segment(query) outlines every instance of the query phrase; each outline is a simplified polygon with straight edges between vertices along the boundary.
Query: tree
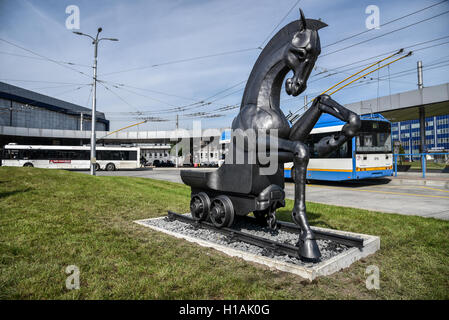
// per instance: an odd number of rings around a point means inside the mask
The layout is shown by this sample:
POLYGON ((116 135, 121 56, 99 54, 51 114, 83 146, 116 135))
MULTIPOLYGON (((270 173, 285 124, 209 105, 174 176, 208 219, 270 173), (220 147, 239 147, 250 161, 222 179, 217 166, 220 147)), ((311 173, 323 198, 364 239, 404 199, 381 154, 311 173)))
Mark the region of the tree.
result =
POLYGON ((399 156, 399 161, 401 166, 402 164, 402 162, 405 161, 405 156, 403 155, 405 152, 405 151, 402 145, 400 145, 399 148, 399 154, 403 154, 399 156))

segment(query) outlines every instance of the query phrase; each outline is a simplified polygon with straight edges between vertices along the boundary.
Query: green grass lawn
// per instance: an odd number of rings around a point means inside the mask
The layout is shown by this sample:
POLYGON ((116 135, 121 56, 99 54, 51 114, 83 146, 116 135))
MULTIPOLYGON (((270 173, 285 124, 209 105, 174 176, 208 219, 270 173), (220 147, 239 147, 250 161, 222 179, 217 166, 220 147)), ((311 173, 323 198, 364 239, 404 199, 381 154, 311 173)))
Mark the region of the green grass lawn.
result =
MULTIPOLYGON (((427 161, 426 164, 426 169, 429 169, 442 170, 445 168, 447 164, 445 163, 438 162, 438 163, 431 161, 427 161)), ((421 171, 422 163, 421 161, 414 161, 412 162, 403 162, 403 164, 407 165, 411 165, 411 169, 420 169, 421 171)))
MULTIPOLYGON (((188 212, 189 188, 179 184, 141 178, 119 177, 93 177, 82 173, 31 168, 12 168, 0 167, 0 299, 282 299, 449 299, 449 221, 382 213, 309 203, 309 219, 312 225, 381 236, 381 250, 374 254, 331 276, 319 278, 311 283, 291 274, 276 271, 180 240, 135 224, 133 220, 165 215, 167 210, 188 212), (377 265, 380 270, 380 290, 366 290, 364 269, 370 265, 377 265), (67 290, 65 269, 69 264, 80 267, 81 290, 67 290)), ((279 211, 280 219, 288 220, 293 201, 287 201, 287 207, 279 211)))

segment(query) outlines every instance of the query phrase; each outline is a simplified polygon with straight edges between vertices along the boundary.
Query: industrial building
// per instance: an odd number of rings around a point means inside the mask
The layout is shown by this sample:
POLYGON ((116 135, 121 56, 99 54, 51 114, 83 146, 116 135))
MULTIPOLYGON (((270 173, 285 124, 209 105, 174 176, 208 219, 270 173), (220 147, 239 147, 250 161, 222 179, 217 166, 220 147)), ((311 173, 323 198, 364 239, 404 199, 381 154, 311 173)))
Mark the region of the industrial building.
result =
MULTIPOLYGON (((0 82, 0 126, 23 128, 70 130, 91 131, 91 110, 87 108, 22 88, 2 82, 0 82)), ((59 144, 64 143, 60 140, 56 139, 47 139, 44 137, 28 137, 22 138, 18 136, 13 137, 9 137, 5 135, 0 135, 0 144, 3 145, 10 142, 26 144, 59 144)), ((96 112, 96 128, 100 131, 109 131, 109 121, 102 112, 96 112)), ((82 142, 88 143, 88 141, 74 141, 70 140, 63 144, 70 144, 74 143, 78 145, 82 142)))

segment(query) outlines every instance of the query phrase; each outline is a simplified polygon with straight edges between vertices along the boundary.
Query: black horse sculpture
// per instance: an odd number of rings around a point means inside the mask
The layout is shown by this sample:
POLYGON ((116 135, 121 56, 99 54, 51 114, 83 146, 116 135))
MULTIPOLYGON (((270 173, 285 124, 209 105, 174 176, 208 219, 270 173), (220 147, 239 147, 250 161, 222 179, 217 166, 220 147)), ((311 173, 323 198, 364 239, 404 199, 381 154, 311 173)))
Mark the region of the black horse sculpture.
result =
POLYGON ((292 215, 293 221, 301 227, 301 233, 298 243, 298 248, 301 258, 315 260, 321 256, 314 234, 309 225, 306 214, 305 193, 306 175, 310 152, 304 142, 323 112, 328 113, 346 122, 340 133, 323 138, 317 146, 318 153, 322 155, 328 154, 356 135, 361 125, 359 116, 343 107, 327 95, 321 95, 315 98, 310 108, 291 126, 280 108, 280 94, 283 82, 288 72, 293 71, 293 76, 285 81, 285 90, 289 95, 296 96, 305 91, 307 80, 321 51, 318 30, 328 25, 318 20, 306 19, 300 9, 301 18, 283 27, 269 42, 261 53, 253 68, 246 85, 239 113, 232 123, 233 132, 230 151, 221 167, 213 172, 181 171, 182 180, 192 188, 191 203, 191 212, 193 217, 199 220, 209 219, 218 227, 231 226, 235 216, 244 216, 251 212, 260 220, 266 221, 270 227, 276 228, 275 212, 277 208, 285 206, 283 163, 294 161, 293 173, 295 188, 295 200, 292 215), (270 151, 270 159, 277 158, 276 168, 272 174, 261 174, 268 164, 260 162, 260 152, 266 152, 268 147, 270 151), (243 132, 255 131, 257 146, 249 141, 243 132), (243 151, 243 162, 237 162, 235 154, 243 151), (255 161, 250 161, 249 154, 255 150, 258 156, 255 161), (243 136, 243 144, 235 142, 243 136))

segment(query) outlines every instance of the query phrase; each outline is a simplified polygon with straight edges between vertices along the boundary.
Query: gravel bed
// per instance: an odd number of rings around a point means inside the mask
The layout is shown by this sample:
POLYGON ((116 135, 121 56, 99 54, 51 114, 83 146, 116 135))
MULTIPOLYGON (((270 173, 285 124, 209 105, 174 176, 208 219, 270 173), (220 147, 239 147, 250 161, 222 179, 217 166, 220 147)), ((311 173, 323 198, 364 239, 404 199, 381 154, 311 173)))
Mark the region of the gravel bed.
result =
MULTIPOLYGON (((149 219, 142 222, 147 225, 152 225, 170 231, 186 235, 215 243, 239 250, 244 251, 263 256, 265 255, 264 249, 244 242, 238 241, 228 242, 226 236, 212 230, 201 228, 196 228, 190 224, 182 222, 176 220, 171 222, 166 218, 161 219, 149 219)), ((295 245, 298 240, 298 234, 280 230, 274 231, 266 227, 264 227, 241 220, 237 220, 232 227, 233 229, 283 243, 295 245)), ((329 259, 349 249, 350 247, 340 244, 330 240, 316 240, 322 255, 320 261, 316 262, 306 262, 287 255, 278 255, 274 257, 277 260, 308 267, 329 259)))

